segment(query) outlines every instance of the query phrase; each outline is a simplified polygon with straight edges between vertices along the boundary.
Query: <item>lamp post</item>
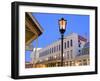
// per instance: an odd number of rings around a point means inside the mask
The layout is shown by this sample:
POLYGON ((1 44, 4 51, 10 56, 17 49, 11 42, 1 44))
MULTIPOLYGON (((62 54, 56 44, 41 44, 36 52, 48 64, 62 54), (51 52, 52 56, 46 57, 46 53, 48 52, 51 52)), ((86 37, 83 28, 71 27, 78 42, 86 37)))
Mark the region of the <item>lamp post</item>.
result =
POLYGON ((61 66, 63 66, 63 41, 64 35, 66 28, 66 22, 67 24, 66 20, 63 19, 65 18, 61 18, 61 20, 59 20, 59 30, 61 34, 61 66))

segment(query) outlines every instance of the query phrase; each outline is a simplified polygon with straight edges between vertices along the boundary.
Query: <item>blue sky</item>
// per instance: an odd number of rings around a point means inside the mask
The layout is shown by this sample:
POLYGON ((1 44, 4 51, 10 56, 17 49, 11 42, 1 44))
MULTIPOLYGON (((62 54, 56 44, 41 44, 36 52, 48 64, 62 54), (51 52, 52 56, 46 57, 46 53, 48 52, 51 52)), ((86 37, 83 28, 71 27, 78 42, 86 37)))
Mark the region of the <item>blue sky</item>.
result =
POLYGON ((44 30, 43 34, 38 38, 38 44, 39 42, 38 47, 44 47, 59 39, 60 38, 60 34, 59 29, 58 20, 62 18, 62 17, 67 20, 67 24, 66 28, 67 27, 66 29, 65 36, 68 34, 73 32, 78 33, 78 34, 83 36, 87 35, 88 38, 89 36, 89 16, 87 15, 80 15, 66 14, 55 14, 41 13, 33 13, 33 15, 37 20, 40 24, 41 26, 44 30))
MULTIPOLYGON (((67 35, 70 33, 74 32, 80 34, 78 35, 86 36, 89 40, 89 16, 87 15, 82 15, 66 14, 58 14, 42 13, 33 13, 32 15, 36 18, 39 23, 44 30, 43 34, 38 38, 38 47, 41 48, 45 47, 55 41, 59 39, 61 35, 60 36, 59 28, 58 19, 59 21, 62 17, 67 20, 67 22, 66 31, 64 35, 66 36, 67 35)), ((31 55, 26 53, 27 54, 26 57, 26 61, 29 61, 30 60, 28 55, 31 55)), ((37 42, 33 42, 33 45, 36 46, 35 43, 37 42)))

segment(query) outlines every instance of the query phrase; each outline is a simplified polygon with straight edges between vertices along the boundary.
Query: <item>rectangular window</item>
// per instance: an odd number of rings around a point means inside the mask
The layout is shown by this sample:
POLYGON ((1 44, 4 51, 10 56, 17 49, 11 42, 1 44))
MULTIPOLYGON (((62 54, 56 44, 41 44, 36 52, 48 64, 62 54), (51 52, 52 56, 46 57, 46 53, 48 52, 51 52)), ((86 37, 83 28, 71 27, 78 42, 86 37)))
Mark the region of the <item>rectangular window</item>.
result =
POLYGON ((69 48, 69 41, 67 41, 67 48, 69 48))
POLYGON ((80 42, 78 46, 81 47, 81 43, 80 42))
POLYGON ((69 51, 67 51, 67 59, 69 59, 69 51))
POLYGON ((72 48, 73 44, 73 41, 71 39, 70 41, 70 45, 72 48))
POLYGON ((52 54, 53 52, 53 47, 52 49, 52 54))
POLYGON ((64 44, 64 48, 66 49, 66 41, 64 44))
POLYGON ((54 52, 56 52, 56 47, 54 47, 54 52))
POLYGON ((70 57, 73 58, 73 54, 71 49, 70 52, 70 57))
POLYGON ((50 55, 50 49, 48 49, 49 53, 50 55))
POLYGON ((79 54, 80 56, 81 54, 81 50, 78 50, 79 54))
POLYGON ((56 51, 56 47, 54 47, 55 53, 56 51))
POLYGON ((50 49, 50 55, 51 53, 51 47, 50 49))
POLYGON ((56 48, 57 50, 58 52, 58 44, 56 48))

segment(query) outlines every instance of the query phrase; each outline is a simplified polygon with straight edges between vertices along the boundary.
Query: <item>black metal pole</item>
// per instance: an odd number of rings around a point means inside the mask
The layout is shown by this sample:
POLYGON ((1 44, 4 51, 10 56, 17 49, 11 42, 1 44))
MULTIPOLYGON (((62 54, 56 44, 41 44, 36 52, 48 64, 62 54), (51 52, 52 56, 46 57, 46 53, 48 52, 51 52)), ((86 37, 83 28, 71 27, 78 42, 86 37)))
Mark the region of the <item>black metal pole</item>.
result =
POLYGON ((63 66, 63 38, 64 34, 61 34, 61 66, 63 66))

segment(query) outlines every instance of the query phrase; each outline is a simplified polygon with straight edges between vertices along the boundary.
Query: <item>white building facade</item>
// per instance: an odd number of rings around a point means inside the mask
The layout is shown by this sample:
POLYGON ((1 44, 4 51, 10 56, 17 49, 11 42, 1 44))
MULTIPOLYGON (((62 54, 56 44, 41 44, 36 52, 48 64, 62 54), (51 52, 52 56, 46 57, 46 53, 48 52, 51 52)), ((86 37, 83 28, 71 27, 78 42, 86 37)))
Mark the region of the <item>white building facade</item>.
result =
MULTIPOLYGON (((64 36, 63 49, 63 53, 64 51, 63 58, 63 65, 66 66, 73 66, 77 65, 77 56, 82 53, 82 49, 86 43, 87 41, 87 39, 75 33, 71 33, 71 34, 65 37, 64 36)), ((39 67, 56 67, 61 66, 61 40, 58 40, 49 45, 44 48, 43 48, 37 52, 39 53, 36 66, 39 67)), ((81 55, 82 56, 81 58, 86 56, 81 55)), ((88 59, 87 57, 86 59, 88 59)))

